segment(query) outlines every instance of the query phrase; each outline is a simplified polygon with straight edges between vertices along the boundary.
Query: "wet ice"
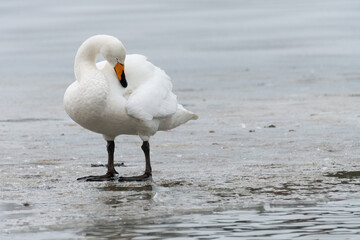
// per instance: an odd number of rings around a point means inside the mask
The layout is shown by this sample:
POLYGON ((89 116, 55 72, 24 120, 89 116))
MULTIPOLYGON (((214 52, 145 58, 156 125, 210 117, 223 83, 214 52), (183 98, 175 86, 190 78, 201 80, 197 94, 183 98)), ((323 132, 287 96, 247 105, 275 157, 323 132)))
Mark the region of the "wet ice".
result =
MULTIPOLYGON (((206 236, 287 239, 294 237, 338 238, 339 234, 355 239, 358 233, 359 191, 359 138, 357 130, 359 126, 359 43, 357 1, 328 1, 324 2, 300 1, 290 4, 286 1, 249 3, 228 1, 214 2, 205 6, 202 2, 174 2, 176 8, 163 1, 152 3, 103 4, 91 2, 85 6, 70 2, 59 6, 37 0, 34 4, 2 3, 6 24, 2 25, 1 56, 0 95, 0 145, 1 239, 53 238, 57 239, 102 237, 110 239, 120 236, 139 237, 146 233, 154 237, 187 237, 198 238, 206 236), (172 131, 158 133, 152 140, 153 182, 141 183, 78 183, 75 178, 87 175, 104 173, 105 168, 91 166, 106 164, 105 142, 102 137, 76 126, 65 114, 62 105, 62 97, 66 88, 73 80, 72 68, 74 55, 80 43, 89 36, 101 32, 111 33, 125 42, 130 53, 143 53, 172 77, 176 94, 187 107, 199 115, 200 119, 172 131), (108 22, 122 22, 122 28, 115 28, 108 22)), ((138 137, 121 135, 116 141, 115 160, 122 175, 131 175, 143 170, 144 161, 138 137)))

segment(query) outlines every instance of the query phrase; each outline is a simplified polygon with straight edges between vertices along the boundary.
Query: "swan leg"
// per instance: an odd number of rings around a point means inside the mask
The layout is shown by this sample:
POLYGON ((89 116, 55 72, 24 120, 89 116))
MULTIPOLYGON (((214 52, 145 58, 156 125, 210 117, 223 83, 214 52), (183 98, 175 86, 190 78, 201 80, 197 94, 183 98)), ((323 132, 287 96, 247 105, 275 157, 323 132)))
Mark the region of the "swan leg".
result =
POLYGON ((88 176, 79 178, 76 180, 87 181, 110 181, 115 180, 116 174, 118 174, 119 173, 115 170, 114 163, 114 155, 115 145, 114 141, 107 141, 108 162, 108 169, 106 174, 105 175, 95 176, 88 176))
POLYGON ((141 147, 144 153, 145 157, 146 166, 144 174, 140 175, 141 176, 123 177, 119 177, 119 181, 123 182, 128 181, 143 181, 152 180, 152 171, 150 161, 150 146, 148 141, 144 141, 141 147))

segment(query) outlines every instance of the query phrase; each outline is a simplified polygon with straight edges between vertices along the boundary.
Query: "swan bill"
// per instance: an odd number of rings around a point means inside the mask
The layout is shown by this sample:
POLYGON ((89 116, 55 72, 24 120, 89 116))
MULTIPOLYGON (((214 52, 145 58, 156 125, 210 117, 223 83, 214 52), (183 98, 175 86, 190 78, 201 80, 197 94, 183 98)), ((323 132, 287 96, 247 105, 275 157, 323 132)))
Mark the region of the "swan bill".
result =
POLYGON ((118 78, 121 84, 124 88, 126 88, 128 84, 127 83, 124 71, 124 65, 118 62, 117 63, 114 68, 118 78))

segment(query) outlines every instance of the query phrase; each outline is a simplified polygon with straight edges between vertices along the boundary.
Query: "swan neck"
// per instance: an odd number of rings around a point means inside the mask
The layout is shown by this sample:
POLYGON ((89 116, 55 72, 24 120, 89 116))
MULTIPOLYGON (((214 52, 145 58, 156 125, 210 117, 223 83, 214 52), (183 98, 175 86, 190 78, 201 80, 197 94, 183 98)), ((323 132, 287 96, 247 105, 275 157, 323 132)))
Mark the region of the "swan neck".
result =
POLYGON ((89 42, 89 40, 84 42, 80 47, 77 52, 75 59, 74 66, 74 70, 76 79, 79 81, 81 80, 82 73, 91 71, 92 70, 97 70, 96 65, 96 60, 97 56, 101 53, 101 46, 100 42, 96 41, 96 39, 91 39, 89 42))

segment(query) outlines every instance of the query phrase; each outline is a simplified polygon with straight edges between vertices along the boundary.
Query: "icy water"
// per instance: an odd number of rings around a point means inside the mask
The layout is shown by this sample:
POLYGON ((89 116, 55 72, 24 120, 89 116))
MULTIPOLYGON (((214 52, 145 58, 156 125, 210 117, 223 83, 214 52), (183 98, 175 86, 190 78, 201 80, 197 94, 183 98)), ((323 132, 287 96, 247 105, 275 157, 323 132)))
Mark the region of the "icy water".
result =
MULTIPOLYGON (((352 1, 198 1, 111 1, 58 2, 40 1, 1 1, 0 6, 2 24, 0 28, 0 177, 0 239, 164 239, 168 238, 191 239, 360 239, 360 140, 359 136, 360 70, 360 2, 352 1), (62 95, 73 80, 73 61, 77 48, 87 37, 101 33, 111 34, 122 40, 129 53, 142 53, 171 76, 179 101, 201 118, 168 132, 160 132, 150 140, 153 172, 153 181, 144 183, 94 183, 76 182, 77 177, 105 173, 106 153, 105 142, 101 136, 81 128, 69 119, 62 108, 62 95)), ((143 172, 144 163, 140 139, 135 136, 119 136, 116 141, 115 158, 119 174, 127 176, 143 172)))

